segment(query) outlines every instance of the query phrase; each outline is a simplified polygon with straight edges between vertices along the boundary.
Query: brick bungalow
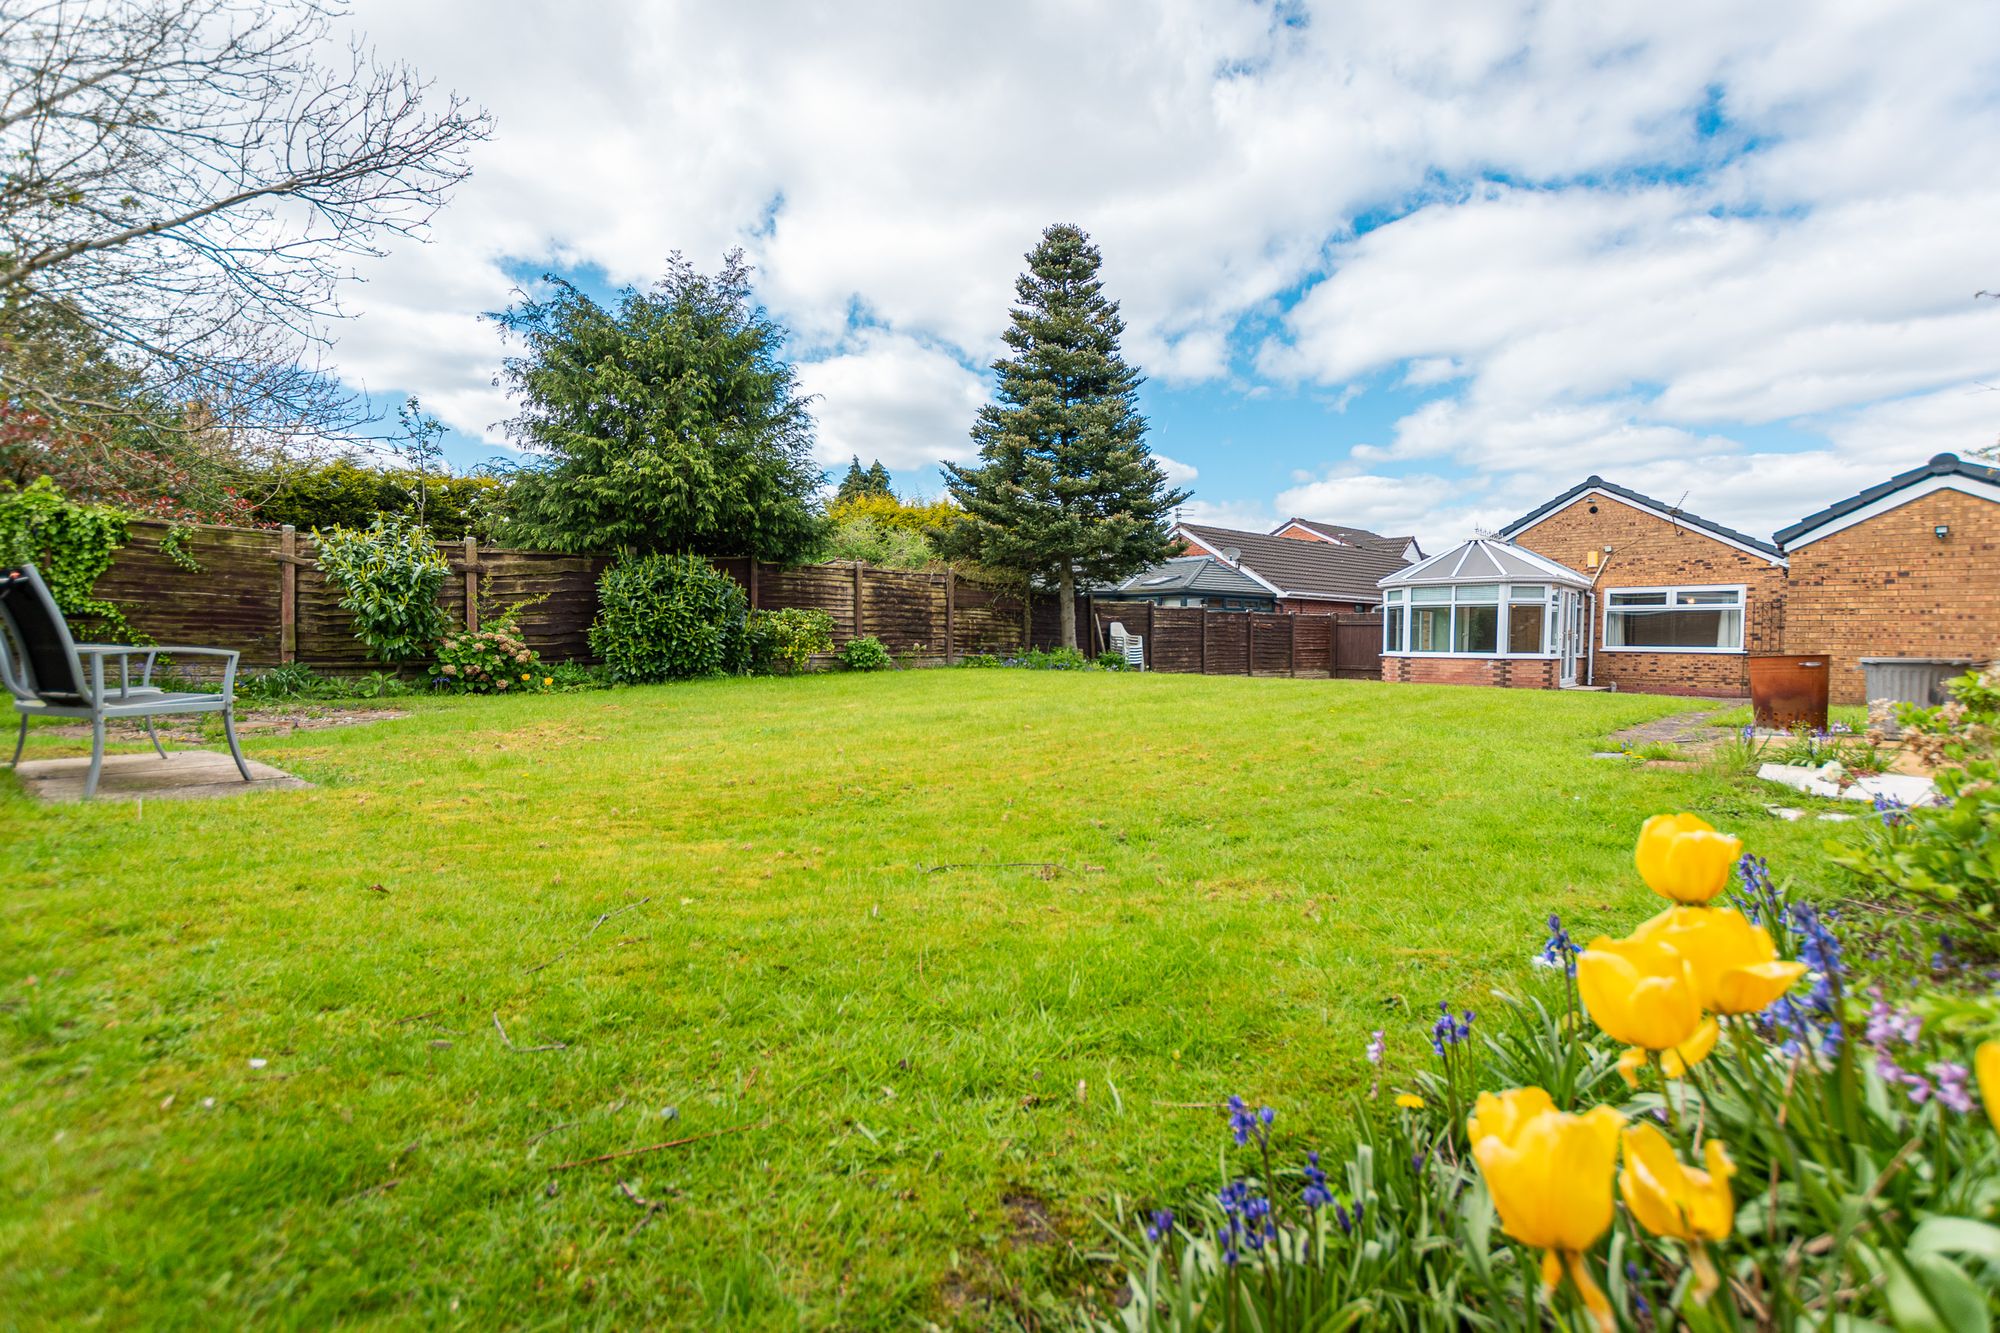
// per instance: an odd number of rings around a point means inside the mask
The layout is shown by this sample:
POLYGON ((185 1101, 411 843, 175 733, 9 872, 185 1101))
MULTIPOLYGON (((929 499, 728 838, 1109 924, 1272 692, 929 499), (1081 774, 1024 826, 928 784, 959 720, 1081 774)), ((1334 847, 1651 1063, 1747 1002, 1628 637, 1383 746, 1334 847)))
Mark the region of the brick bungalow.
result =
POLYGON ((1591 684, 1652 693, 1732 698, 1748 694, 1748 658, 1760 653, 1828 654, 1833 661, 1830 695, 1835 703, 1864 702, 1862 658, 1915 657, 1987 662, 2000 655, 2000 470, 1945 454, 1810 516, 1764 542, 1594 475, 1499 531, 1397 574, 1386 576, 1384 679, 1538 686, 1591 684), (1573 576, 1573 581, 1538 574, 1529 557, 1573 576), (1508 640, 1513 624, 1543 628, 1539 645, 1531 628, 1508 640), (1432 577, 1437 568, 1460 571, 1455 581, 1432 577))
POLYGON ((1785 617, 1788 651, 1831 655, 1830 697, 1835 704, 1866 702, 1862 657, 1930 657, 1986 662, 2000 655, 2000 469, 1943 455, 1811 515, 1776 534, 1790 562, 1785 617))
POLYGON ((1738 532, 1594 475, 1500 530, 1499 536, 1590 577, 1593 593, 1587 619, 1591 634, 1585 678, 1595 684, 1644 693, 1732 697, 1748 694, 1748 655, 1783 651, 1786 601, 1785 561, 1777 545, 1738 532))
MULTIPOLYGON (((1414 540, 1322 525, 1300 537, 1183 523, 1174 530, 1187 554, 1213 556, 1246 575, 1270 593, 1280 612, 1353 613, 1374 611, 1381 603, 1380 579, 1408 564, 1414 540), (1351 534, 1348 540, 1331 535, 1337 531, 1351 534)), ((1285 527, 1303 522, 1291 519, 1285 527)))

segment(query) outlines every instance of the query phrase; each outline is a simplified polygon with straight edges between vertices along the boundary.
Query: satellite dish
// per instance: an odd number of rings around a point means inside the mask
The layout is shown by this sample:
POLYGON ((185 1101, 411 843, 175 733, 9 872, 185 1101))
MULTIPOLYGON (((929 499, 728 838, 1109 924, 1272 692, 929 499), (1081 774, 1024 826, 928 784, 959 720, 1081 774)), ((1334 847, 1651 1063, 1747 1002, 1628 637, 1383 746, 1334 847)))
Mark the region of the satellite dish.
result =
POLYGON ((1225 547, 1221 553, 1224 560, 1233 565, 1239 563, 1241 554, 1240 549, 1233 547, 1225 547))

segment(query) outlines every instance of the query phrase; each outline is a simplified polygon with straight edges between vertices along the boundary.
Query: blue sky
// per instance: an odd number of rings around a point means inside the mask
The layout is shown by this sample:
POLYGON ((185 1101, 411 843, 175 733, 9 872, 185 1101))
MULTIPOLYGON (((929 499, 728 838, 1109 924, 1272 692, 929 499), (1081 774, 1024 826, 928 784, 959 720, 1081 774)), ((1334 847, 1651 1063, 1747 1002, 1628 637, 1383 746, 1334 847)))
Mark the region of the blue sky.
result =
POLYGON ((453 427, 456 464, 502 453, 495 331, 477 319, 526 274, 559 271, 598 291, 651 278, 674 249, 709 267, 736 245, 757 265, 760 299, 789 330, 829 468, 880 456, 907 490, 936 492, 938 459, 962 456, 1022 254, 1050 221, 1081 223, 1103 247, 1107 287, 1123 304, 1155 449, 1195 493, 1189 516, 1258 527, 1293 513, 1448 541, 1515 516, 1593 471, 1758 533, 1941 451, 1991 446, 2000 425, 2000 304, 1973 293, 1999 284, 2000 8, 1960 3, 1695 3, 1640 12, 1591 4, 1187 4, 961 7, 599 6, 559 16, 531 3, 398 5, 362 0, 355 20, 378 44, 496 112, 499 131, 430 238, 371 265, 334 355, 345 376, 387 403, 413 391, 453 427))

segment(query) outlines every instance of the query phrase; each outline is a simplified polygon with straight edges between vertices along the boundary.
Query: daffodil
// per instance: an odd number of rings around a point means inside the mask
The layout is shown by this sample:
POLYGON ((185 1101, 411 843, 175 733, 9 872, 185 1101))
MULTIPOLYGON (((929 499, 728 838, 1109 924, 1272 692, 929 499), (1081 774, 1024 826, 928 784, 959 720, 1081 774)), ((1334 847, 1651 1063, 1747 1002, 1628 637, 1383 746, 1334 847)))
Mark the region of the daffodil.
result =
POLYGON ((1618 1178, 1619 1191, 1634 1218, 1651 1234, 1684 1242, 1689 1248, 1690 1264, 1696 1274, 1696 1300, 1705 1302, 1719 1286, 1720 1277, 1705 1253, 1704 1242, 1726 1240, 1733 1226, 1734 1204, 1730 1181, 1736 1171, 1721 1140, 1710 1138, 1704 1146, 1704 1170, 1682 1165, 1667 1137, 1652 1125, 1628 1127, 1623 1134, 1625 1165, 1618 1178))
POLYGON ((1974 1060, 1975 1074, 1985 1108, 1996 1133, 2000 1133, 2000 1040, 1989 1040, 1976 1049, 1974 1060))
POLYGON ((1808 970, 1804 963, 1779 960, 1770 933, 1732 908, 1672 907, 1643 923, 1630 938, 1662 942, 1686 958, 1693 972, 1698 1003, 1711 1014, 1730 1015, 1762 1012, 1784 994, 1808 970))
POLYGON ((1723 891, 1743 850, 1739 838, 1717 832, 1710 824, 1696 816, 1684 813, 1654 816, 1643 824, 1635 852, 1635 863, 1644 881, 1658 894, 1684 904, 1703 905, 1723 891))
POLYGON ((1609 1230, 1613 1215, 1613 1180, 1623 1115, 1602 1105, 1580 1116, 1557 1111, 1547 1092, 1535 1086, 1498 1093, 1480 1093, 1468 1123, 1472 1152, 1506 1232, 1522 1244, 1543 1251, 1542 1274, 1545 1288, 1554 1288, 1566 1268, 1598 1329, 1609 1330, 1615 1327, 1610 1304, 1590 1274, 1582 1256, 1609 1230))

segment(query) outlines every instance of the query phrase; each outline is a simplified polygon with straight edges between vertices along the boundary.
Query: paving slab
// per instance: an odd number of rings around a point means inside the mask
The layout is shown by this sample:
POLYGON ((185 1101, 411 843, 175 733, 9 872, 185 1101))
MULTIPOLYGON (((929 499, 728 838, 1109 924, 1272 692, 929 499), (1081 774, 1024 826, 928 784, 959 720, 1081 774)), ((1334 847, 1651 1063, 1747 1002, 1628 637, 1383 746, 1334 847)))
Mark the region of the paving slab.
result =
MULTIPOLYGON (((106 755, 94 800, 193 799, 233 796, 262 791, 310 788, 312 784, 274 767, 253 760, 247 761, 253 780, 245 783, 227 752, 200 750, 170 750, 165 760, 152 753, 106 755)), ((22 762, 15 771, 28 794, 46 802, 73 802, 81 800, 89 766, 88 756, 22 762)))

